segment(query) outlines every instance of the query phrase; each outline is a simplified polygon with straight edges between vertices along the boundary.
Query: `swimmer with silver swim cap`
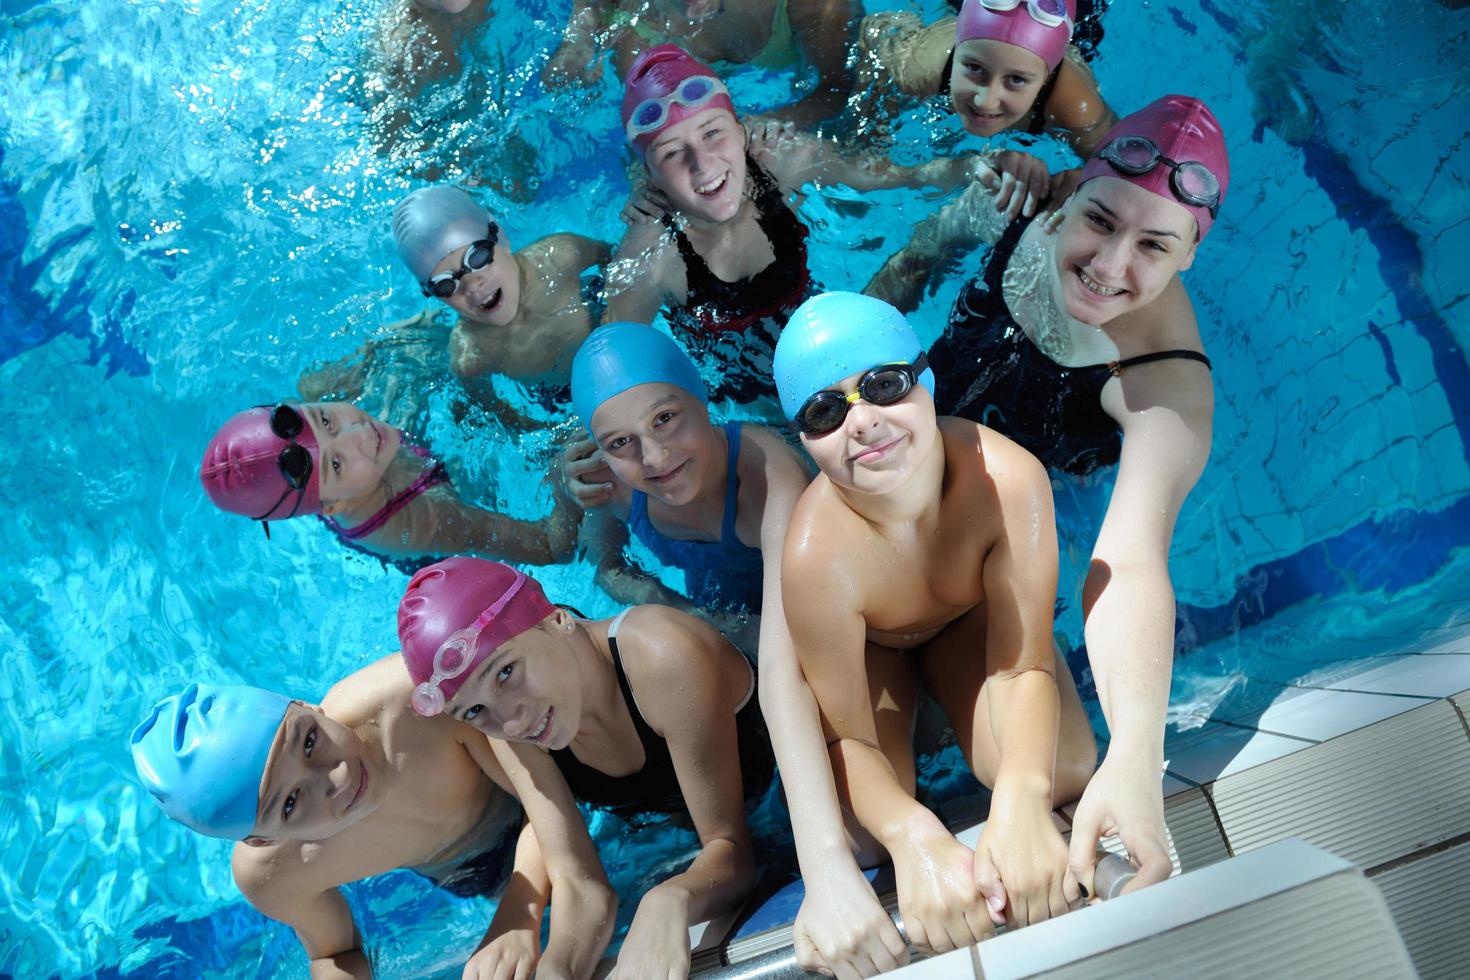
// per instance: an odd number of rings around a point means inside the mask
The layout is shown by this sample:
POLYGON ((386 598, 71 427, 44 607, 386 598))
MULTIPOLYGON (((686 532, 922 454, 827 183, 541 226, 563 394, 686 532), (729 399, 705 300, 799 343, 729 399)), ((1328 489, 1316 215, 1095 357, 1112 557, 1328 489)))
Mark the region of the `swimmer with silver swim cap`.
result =
MULTIPOLYGON (((435 185, 414 190, 396 206, 391 223, 396 249, 424 296, 440 300, 460 315, 450 338, 451 369, 465 382, 498 372, 516 380, 564 386, 571 356, 597 321, 594 307, 584 292, 580 275, 586 268, 603 266, 611 255, 608 244, 579 234, 560 233, 541 238, 516 252, 495 218, 465 190, 451 185, 435 185)), ((499 403, 485 385, 475 385, 472 394, 499 403)))
MULTIPOLYGON (((139 780, 170 818, 203 835, 235 841, 230 867, 241 892, 259 911, 291 927, 308 953, 312 973, 329 968, 359 977, 372 975, 364 942, 339 887, 398 868, 412 870, 457 896, 503 897, 528 911, 537 930, 553 883, 533 839, 521 840, 523 812, 514 798, 496 786, 507 778, 479 734, 446 718, 423 718, 409 705, 414 688, 395 653, 335 683, 317 705, 249 686, 194 684, 154 706, 128 740, 139 780)), ((558 874, 578 876, 577 897, 553 925, 543 967, 589 976, 609 935, 616 901, 596 861, 573 855, 562 860, 558 874)), ((497 921, 483 945, 464 949, 470 973, 498 962, 529 973, 536 963, 518 933, 523 924, 497 921)))
POLYGON ((1058 565, 1050 486, 1045 470, 1018 445, 977 423, 934 415, 932 377, 917 337, 897 309, 870 296, 832 292, 811 299, 794 313, 775 351, 781 401, 820 472, 803 494, 787 528, 782 590, 785 615, 803 674, 831 731, 828 736, 841 804, 887 848, 898 882, 900 910, 911 943, 923 953, 986 939, 1001 921, 1019 927, 1061 913, 1078 892, 1066 874, 1065 847, 1051 820, 1050 807, 1079 795, 1092 771, 1096 751, 1082 704, 1050 638, 1058 565), (973 852, 950 834, 895 773, 915 772, 912 743, 876 733, 912 732, 917 679, 953 721, 972 770, 1006 806, 995 808, 973 852), (914 895, 939 895, 937 904, 911 905, 914 895), (993 724, 973 726, 983 703, 993 724), (951 884, 954 874, 969 874, 964 889, 951 884))

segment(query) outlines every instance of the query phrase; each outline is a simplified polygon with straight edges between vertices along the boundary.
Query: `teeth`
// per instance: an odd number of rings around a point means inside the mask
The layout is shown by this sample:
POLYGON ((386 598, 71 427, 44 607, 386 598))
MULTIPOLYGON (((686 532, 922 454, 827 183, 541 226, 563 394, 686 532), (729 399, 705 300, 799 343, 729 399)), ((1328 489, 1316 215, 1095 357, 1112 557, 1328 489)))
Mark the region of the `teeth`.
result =
POLYGON ((549 723, 550 712, 548 711, 536 729, 532 732, 528 733, 527 738, 533 741, 539 739, 546 729, 549 723))
POLYGON ((728 177, 728 172, 718 179, 700 187, 695 188, 695 192, 703 195, 712 193, 724 185, 728 177))
POLYGON ((1120 294, 1125 291, 1120 288, 1105 287, 1097 283, 1085 274, 1079 271, 1078 275, 1084 286, 1090 291, 1102 296, 1112 297, 1120 294))

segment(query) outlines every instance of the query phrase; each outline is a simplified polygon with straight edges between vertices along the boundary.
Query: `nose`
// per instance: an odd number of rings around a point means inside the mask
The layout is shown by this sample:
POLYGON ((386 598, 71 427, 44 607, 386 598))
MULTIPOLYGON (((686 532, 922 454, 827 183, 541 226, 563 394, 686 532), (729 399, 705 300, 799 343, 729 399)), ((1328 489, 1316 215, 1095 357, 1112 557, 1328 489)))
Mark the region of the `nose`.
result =
POLYGON ((690 147, 687 156, 690 172, 696 175, 703 173, 708 168, 709 155, 704 149, 698 146, 690 147))
POLYGON ((877 408, 865 400, 857 399, 851 403, 845 423, 848 432, 856 436, 871 430, 877 422, 878 416, 877 408))
POLYGON ((1100 242, 1089 264, 1096 278, 1106 281, 1121 276, 1126 267, 1127 255, 1127 244, 1116 237, 1111 237, 1100 242))
POLYGON ((994 86, 983 86, 978 88, 972 98, 973 105, 980 111, 987 113, 994 113, 998 111, 998 100, 994 86))
POLYGON ((499 727, 504 736, 508 738, 522 737, 528 729, 530 720, 528 711, 525 705, 521 703, 492 709, 492 717, 499 723, 499 727))
POLYGON ((669 453, 667 447, 663 446, 659 440, 644 438, 641 443, 642 455, 642 461, 645 469, 657 470, 662 463, 667 460, 669 453))
POLYGON ((326 774, 329 786, 328 796, 334 799, 348 792, 354 785, 352 767, 346 759, 335 762, 326 774))

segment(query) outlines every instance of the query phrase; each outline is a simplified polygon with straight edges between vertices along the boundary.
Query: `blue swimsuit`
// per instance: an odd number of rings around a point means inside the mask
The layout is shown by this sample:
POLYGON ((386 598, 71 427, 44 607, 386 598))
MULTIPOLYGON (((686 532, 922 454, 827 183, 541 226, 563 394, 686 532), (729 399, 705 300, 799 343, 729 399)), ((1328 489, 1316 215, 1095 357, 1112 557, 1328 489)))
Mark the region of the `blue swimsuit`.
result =
POLYGON ((686 592, 691 600, 701 606, 729 609, 759 611, 762 593, 763 563, 761 552, 740 542, 736 530, 738 487, 738 463, 741 435, 741 423, 731 422, 722 426, 728 441, 726 497, 720 539, 712 542, 670 538, 655 529, 647 515, 647 494, 636 489, 632 493, 627 524, 634 536, 651 550, 662 564, 683 569, 686 574, 686 592))

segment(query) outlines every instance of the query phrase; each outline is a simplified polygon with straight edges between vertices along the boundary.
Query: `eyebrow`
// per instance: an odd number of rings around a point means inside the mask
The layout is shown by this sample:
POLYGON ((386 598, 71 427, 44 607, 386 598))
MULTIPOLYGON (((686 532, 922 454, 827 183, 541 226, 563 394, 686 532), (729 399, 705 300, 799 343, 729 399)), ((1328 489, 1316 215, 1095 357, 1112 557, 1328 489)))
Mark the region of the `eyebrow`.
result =
MULTIPOLYGON (((488 658, 466 683, 471 680, 476 681, 482 679, 486 672, 506 657, 512 652, 508 646, 488 658)), ((452 708, 449 713, 455 720, 464 721, 460 716, 465 709, 457 706, 452 708)))
MULTIPOLYGON (((1177 233, 1172 231, 1159 229, 1142 229, 1144 234, 1159 237, 1171 237, 1182 241, 1181 236, 1177 233)), ((1093 204, 1108 215, 1116 220, 1120 220, 1115 212, 1100 201, 1094 197, 1087 199, 1093 204)))
POLYGON ((651 413, 668 404, 676 403, 680 400, 676 394, 671 393, 659 399, 650 405, 648 411, 651 413))

